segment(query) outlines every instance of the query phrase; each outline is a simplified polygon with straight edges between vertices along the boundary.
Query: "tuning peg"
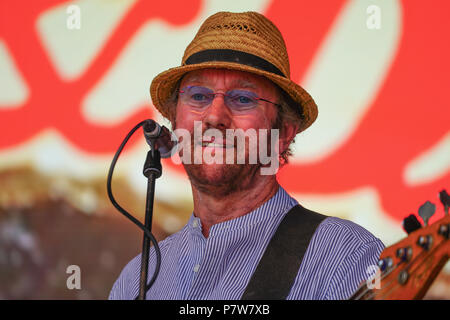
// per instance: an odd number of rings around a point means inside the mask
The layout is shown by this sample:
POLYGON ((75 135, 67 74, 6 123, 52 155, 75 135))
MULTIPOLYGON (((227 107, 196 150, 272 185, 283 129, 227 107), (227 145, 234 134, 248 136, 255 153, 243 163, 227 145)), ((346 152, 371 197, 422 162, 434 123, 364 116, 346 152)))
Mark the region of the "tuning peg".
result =
POLYGON ((424 221, 424 225, 427 226, 429 218, 434 215, 436 208, 436 206, 432 203, 428 201, 426 201, 419 209, 418 211, 419 215, 423 220, 424 221))
POLYGON ((403 220, 402 225, 404 230, 409 234, 414 231, 420 229, 422 226, 415 215, 411 214, 403 220))
POLYGON ((450 196, 446 191, 444 188, 439 194, 439 198, 444 207, 445 213, 447 215, 449 214, 450 200, 450 196))

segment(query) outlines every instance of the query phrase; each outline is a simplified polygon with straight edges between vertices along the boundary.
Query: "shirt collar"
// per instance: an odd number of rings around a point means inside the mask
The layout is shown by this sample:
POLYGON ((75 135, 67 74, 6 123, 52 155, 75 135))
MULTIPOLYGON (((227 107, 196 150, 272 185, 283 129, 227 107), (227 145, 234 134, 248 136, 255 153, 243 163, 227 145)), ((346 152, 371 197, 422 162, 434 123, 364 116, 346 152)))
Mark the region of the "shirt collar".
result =
MULTIPOLYGON (((247 227, 253 224, 256 224, 263 221, 266 221, 275 215, 279 215, 285 213, 295 205, 299 203, 293 198, 280 186, 274 196, 273 196, 259 207, 244 215, 212 226, 209 233, 209 237, 223 233, 247 227)), ((201 232, 201 222, 199 218, 192 214, 188 222, 188 228, 194 232, 201 232)))

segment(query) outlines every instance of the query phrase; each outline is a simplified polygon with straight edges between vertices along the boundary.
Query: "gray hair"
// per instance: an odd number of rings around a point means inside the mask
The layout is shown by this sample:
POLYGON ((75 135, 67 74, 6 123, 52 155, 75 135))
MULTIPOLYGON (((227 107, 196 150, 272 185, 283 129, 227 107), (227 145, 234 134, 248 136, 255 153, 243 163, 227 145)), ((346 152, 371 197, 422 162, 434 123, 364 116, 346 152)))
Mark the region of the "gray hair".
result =
MULTIPOLYGON (((275 85, 277 87, 278 95, 278 111, 277 116, 274 127, 280 130, 283 130, 283 123, 300 124, 304 121, 303 107, 297 103, 282 89, 279 86, 275 85)), ((280 160, 282 164, 288 163, 288 158, 293 155, 291 146, 295 143, 295 136, 290 143, 289 147, 280 154, 280 160)))

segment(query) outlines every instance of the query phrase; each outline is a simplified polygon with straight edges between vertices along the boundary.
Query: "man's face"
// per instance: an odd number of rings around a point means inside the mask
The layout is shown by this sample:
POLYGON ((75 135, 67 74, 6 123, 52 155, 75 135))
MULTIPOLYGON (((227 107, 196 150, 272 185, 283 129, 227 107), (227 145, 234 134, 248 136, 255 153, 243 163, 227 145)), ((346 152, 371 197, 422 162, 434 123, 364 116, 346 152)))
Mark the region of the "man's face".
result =
POLYGON ((259 135, 260 129, 266 130, 270 141, 270 130, 274 125, 277 115, 277 105, 259 100, 254 108, 239 110, 226 105, 224 94, 233 90, 243 90, 252 93, 261 98, 278 103, 278 94, 274 85, 267 79, 245 72, 222 69, 206 69, 189 73, 183 79, 180 85, 180 90, 190 87, 201 87, 210 89, 215 93, 224 93, 215 95, 212 101, 206 107, 196 108, 179 97, 176 112, 176 129, 186 129, 192 136, 191 152, 193 156, 196 151, 214 156, 218 154, 223 155, 223 163, 211 163, 189 164, 183 163, 192 184, 205 192, 210 192, 223 195, 250 186, 253 177, 257 174, 261 164, 250 164, 248 160, 249 153, 257 150, 251 150, 248 143, 237 146, 235 141, 226 140, 226 131, 242 129, 246 131, 253 128, 259 135), (241 152, 245 152, 245 164, 236 164, 237 147, 244 148, 241 152), (223 133, 223 139, 208 136, 209 129, 215 129, 223 133), (225 152, 236 152, 233 163, 225 163, 225 152), (194 123, 201 127, 201 134, 200 139, 194 140, 194 123))

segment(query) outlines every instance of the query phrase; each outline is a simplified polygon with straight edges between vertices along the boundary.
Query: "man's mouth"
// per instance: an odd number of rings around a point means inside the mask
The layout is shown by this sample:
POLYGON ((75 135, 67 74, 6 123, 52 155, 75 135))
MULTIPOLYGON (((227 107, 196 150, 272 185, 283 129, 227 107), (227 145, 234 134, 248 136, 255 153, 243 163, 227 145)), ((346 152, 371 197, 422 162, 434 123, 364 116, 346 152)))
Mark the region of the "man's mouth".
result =
POLYGON ((233 148, 234 146, 235 145, 229 144, 225 144, 213 142, 202 142, 202 147, 217 148, 233 148))
POLYGON ((230 148, 234 148, 234 144, 230 143, 228 143, 225 141, 219 139, 215 139, 215 137, 211 137, 209 138, 204 138, 201 143, 202 148, 203 147, 216 148, 222 148, 226 149, 230 148))

